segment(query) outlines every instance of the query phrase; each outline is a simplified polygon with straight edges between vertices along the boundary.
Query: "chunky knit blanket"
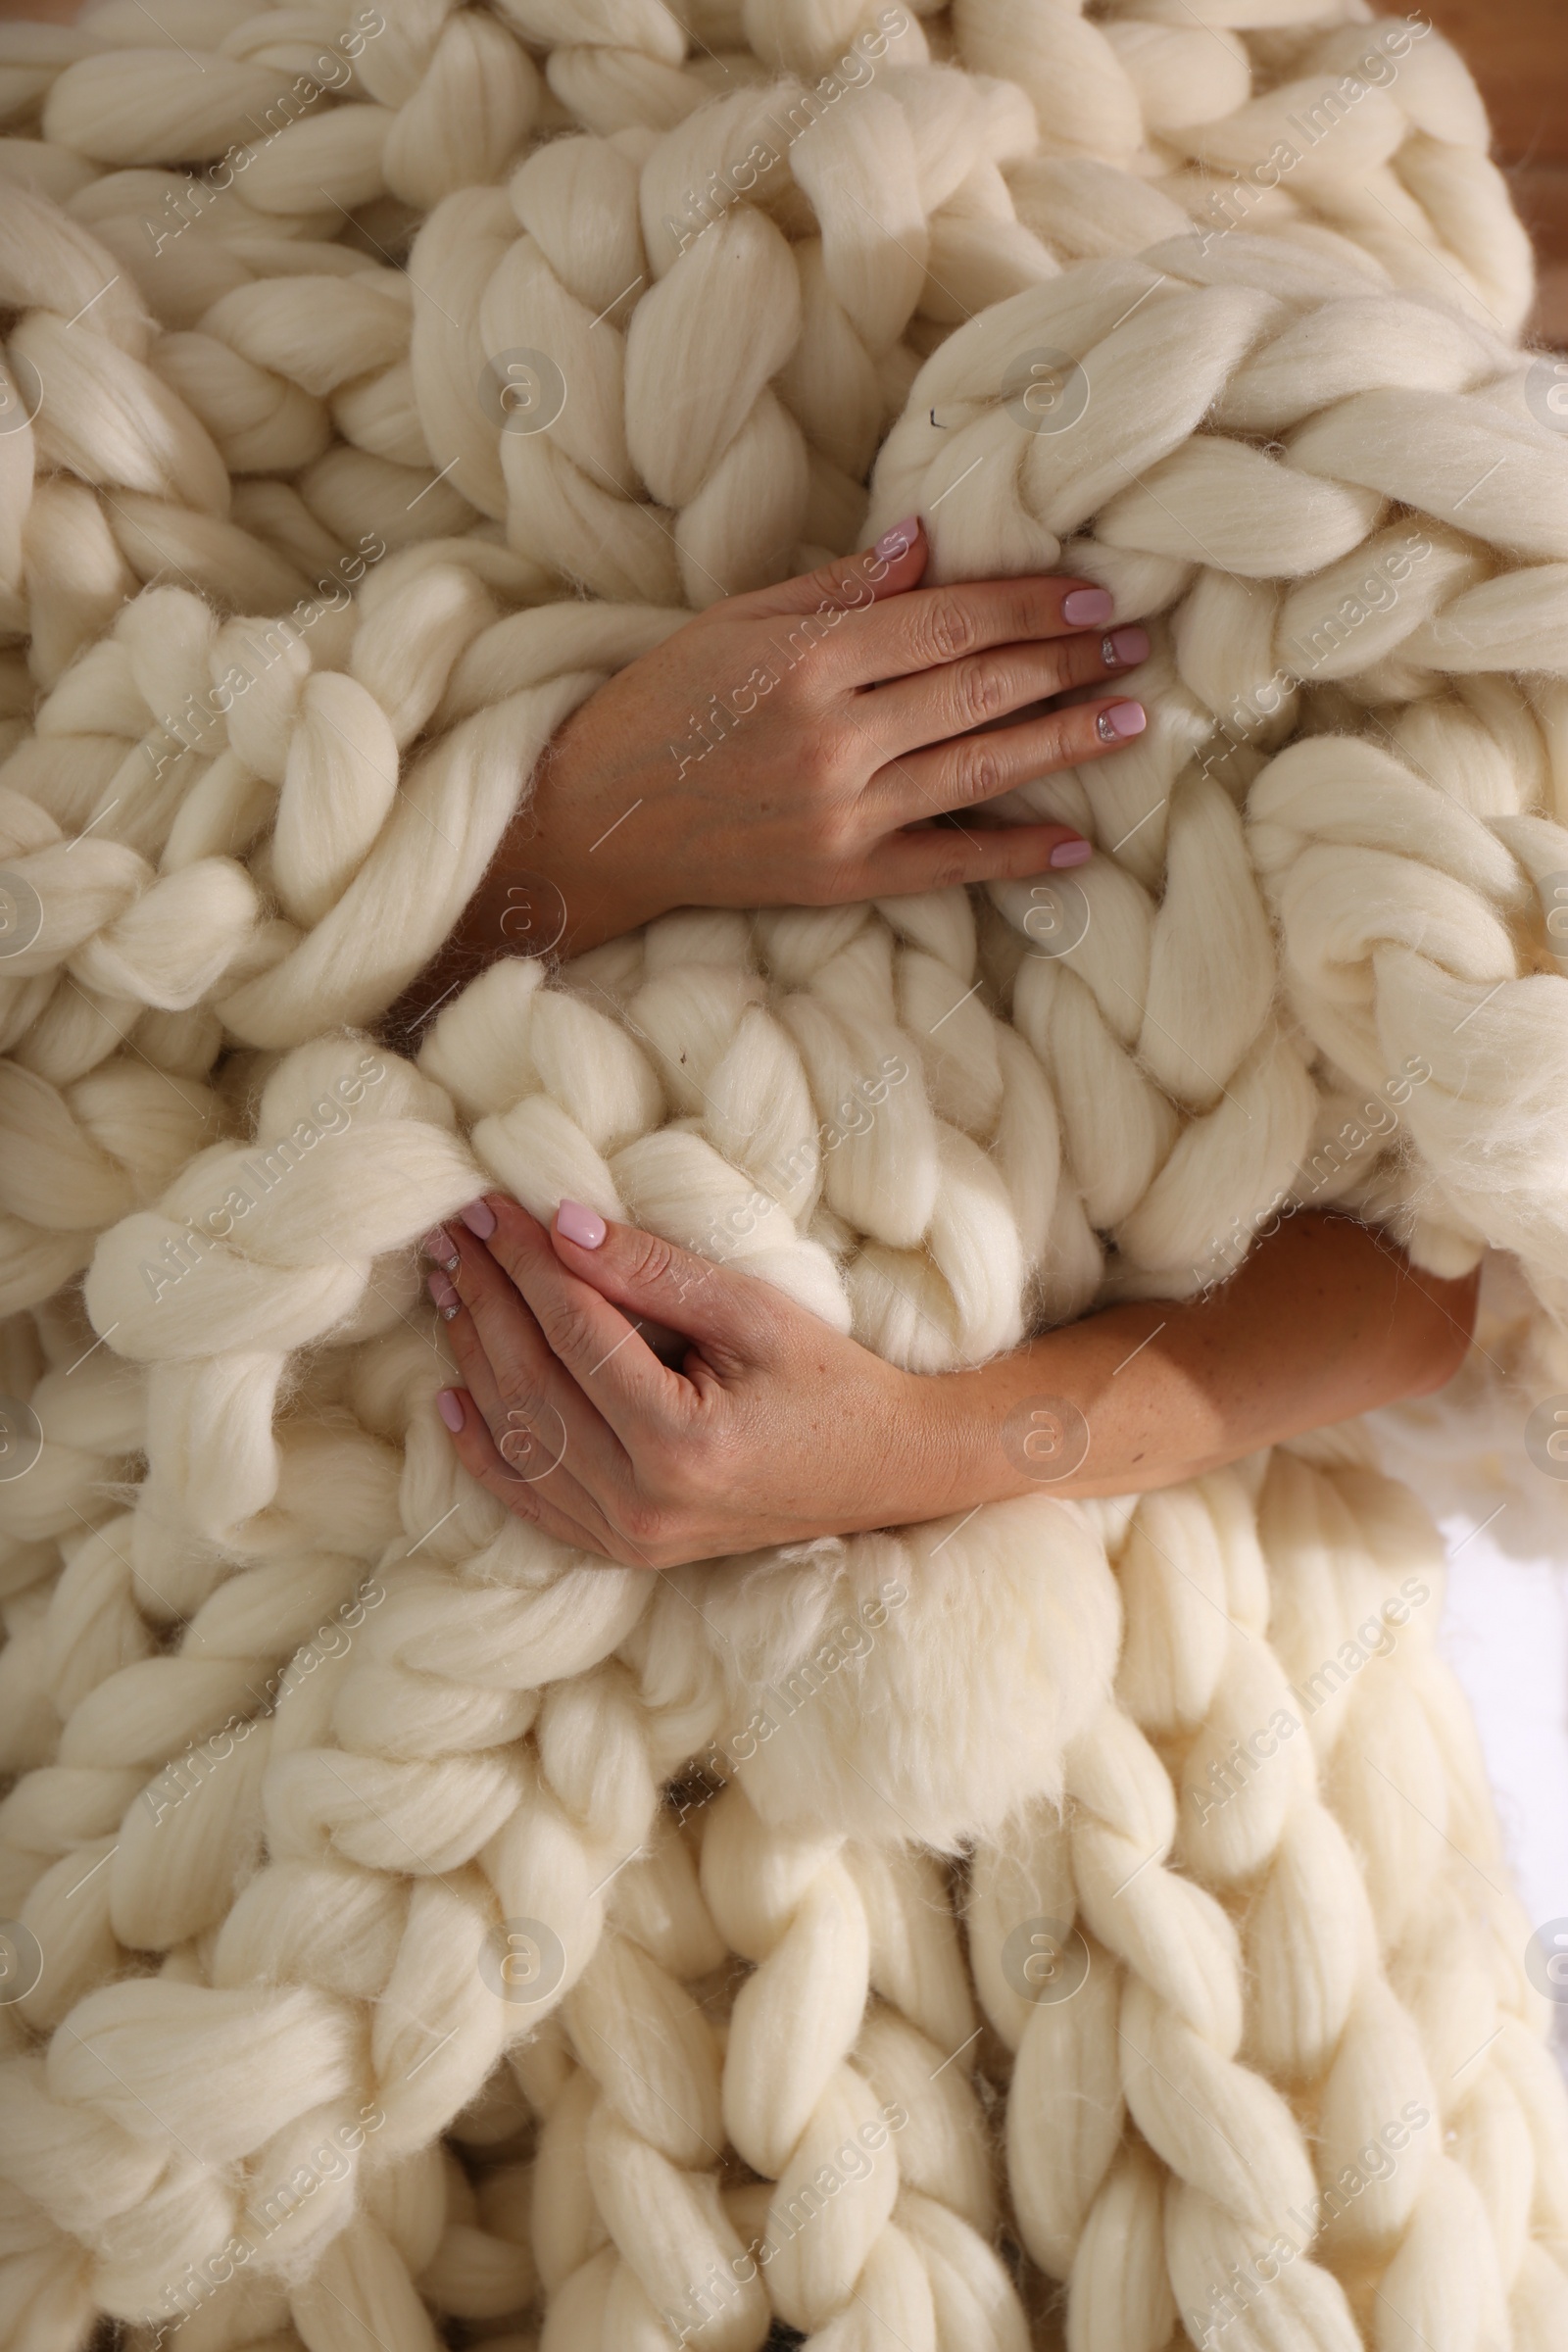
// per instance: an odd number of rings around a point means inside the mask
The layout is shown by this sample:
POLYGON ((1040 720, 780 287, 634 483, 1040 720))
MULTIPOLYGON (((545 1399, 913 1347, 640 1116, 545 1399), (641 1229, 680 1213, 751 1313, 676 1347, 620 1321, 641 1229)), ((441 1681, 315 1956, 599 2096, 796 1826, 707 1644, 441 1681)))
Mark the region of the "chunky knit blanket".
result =
MULTIPOLYGON (((1551 1980, 1511 1887, 1468 1714, 1435 1644, 1446 1564, 1430 1519, 1357 1425, 1157 1494, 1085 1504, 1052 1492, 1069 1415, 1019 1434, 1037 1491, 961 1518, 654 1575, 565 1553, 461 1474, 431 1401, 452 1367, 419 1283, 416 1237, 492 1183, 546 1216, 565 1195, 749 1268, 906 1366, 971 1364, 1110 1298, 1198 1293, 1300 1206, 1348 1206, 1437 1273, 1496 1268, 1460 1423, 1428 1409, 1404 1434, 1555 1495, 1568 1241, 1568 462, 1559 367, 1519 347, 1531 269, 1465 69, 1432 28, 1344 0, 623 0, 97 2, 74 27, 0 31, 0 867, 1 1661, 0 2337, 18 2352, 748 2352, 805 2340, 824 2352, 1556 2351, 1568 2338, 1568 2106, 1544 2040, 1551 1980), (562 964, 548 890, 519 893, 514 954, 397 1038, 383 1018, 456 923, 562 718, 696 607, 818 564, 918 510, 938 581, 1057 567, 1102 582, 1152 633, 1146 736, 1095 774, 1039 780, 1003 809, 1067 818, 1100 849, 1073 877, 835 908, 679 913, 562 964)), ((697 736, 745 721, 720 678, 697 736)))

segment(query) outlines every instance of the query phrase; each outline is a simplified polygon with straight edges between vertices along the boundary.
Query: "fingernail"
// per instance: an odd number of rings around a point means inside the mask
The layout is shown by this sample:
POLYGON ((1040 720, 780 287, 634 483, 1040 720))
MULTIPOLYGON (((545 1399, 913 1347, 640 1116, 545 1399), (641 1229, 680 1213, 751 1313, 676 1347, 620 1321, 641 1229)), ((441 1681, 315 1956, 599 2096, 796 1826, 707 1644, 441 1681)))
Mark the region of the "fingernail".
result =
POLYGON ((892 561, 904 556, 913 544, 919 530, 919 515, 912 514, 889 528, 874 545, 873 553, 880 559, 892 561))
POLYGON ((481 1240, 488 1240, 496 1229, 497 1221, 495 1214, 484 1200, 478 1200, 460 1210, 461 1220, 473 1235, 481 1240))
POLYGON ((458 1294, 443 1272, 436 1272, 427 1277, 426 1287, 435 1305, 445 1314, 455 1310, 460 1301, 458 1294))
POLYGON ((589 1207, 574 1201, 563 1200, 558 1207, 555 1220, 556 1231, 585 1249, 596 1250, 603 1244, 606 1234, 605 1221, 589 1207))
POLYGON ((1148 722, 1146 710, 1139 702, 1127 701, 1110 706, 1098 716, 1097 729, 1102 741, 1112 743, 1137 736, 1146 729, 1148 722))
POLYGON ((1081 865, 1093 857, 1093 847, 1087 840, 1075 839, 1060 843, 1052 851, 1049 860, 1050 866, 1057 869, 1081 865))
POLYGON ((1130 625, 1109 633, 1102 642, 1102 661, 1107 667, 1135 666, 1149 656, 1151 642, 1148 632, 1140 626, 1130 625))
POLYGON ((1073 590, 1063 600, 1062 616, 1069 625, 1091 626, 1108 621, 1113 615, 1114 601, 1109 592, 1099 588, 1073 590))
POLYGON ((450 1236, 440 1226, 423 1236, 419 1245, 420 1252, 435 1261, 449 1272, 456 1269, 460 1263, 459 1253, 450 1236))
POLYGON ((459 1392, 444 1388, 437 1395, 436 1403, 439 1414, 448 1431, 456 1436, 464 1428, 465 1412, 459 1392))

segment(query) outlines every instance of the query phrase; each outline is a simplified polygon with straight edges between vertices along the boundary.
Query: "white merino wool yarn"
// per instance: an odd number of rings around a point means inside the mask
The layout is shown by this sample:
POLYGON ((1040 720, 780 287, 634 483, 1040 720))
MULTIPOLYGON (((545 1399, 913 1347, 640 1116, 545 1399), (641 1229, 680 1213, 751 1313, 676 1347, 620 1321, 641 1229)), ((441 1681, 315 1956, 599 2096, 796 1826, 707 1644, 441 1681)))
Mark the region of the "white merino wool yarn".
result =
POLYGON ((131 2352, 744 2352, 803 2339, 829 2352, 1551 2351, 1568 2339, 1568 2115, 1471 1724, 1435 1643, 1445 1561, 1426 1512, 1350 1426, 1154 1494, 1077 1504, 1039 1493, 958 1519, 651 1576, 564 1553, 461 1475, 431 1404, 451 1366, 420 1288, 416 1237, 492 1182, 545 1215, 566 1194, 752 1270, 905 1365, 973 1363, 1110 1297, 1192 1295, 1295 1204, 1347 1204, 1445 1274, 1489 1257, 1523 1378, 1560 1365, 1568 1256, 1568 987, 1547 922, 1568 864, 1568 454, 1517 341, 1530 269, 1467 74, 1435 31, 1342 0, 509 0, 495 7, 101 0, 75 28, 0 28, 1 620, 0 1295, 10 1467, 0 1486, 0 1906, 15 1995, 0 2006, 0 2343, 83 2352, 107 2321, 131 2352), (452 928, 561 718, 696 608, 848 551, 917 508, 938 580, 1059 567, 1102 581, 1152 630, 1148 733, 1112 764, 1029 785, 1002 812, 1059 812, 1101 852, 1073 881, 827 909, 675 913, 564 965, 519 954, 449 998, 410 1058, 376 1025, 452 928))

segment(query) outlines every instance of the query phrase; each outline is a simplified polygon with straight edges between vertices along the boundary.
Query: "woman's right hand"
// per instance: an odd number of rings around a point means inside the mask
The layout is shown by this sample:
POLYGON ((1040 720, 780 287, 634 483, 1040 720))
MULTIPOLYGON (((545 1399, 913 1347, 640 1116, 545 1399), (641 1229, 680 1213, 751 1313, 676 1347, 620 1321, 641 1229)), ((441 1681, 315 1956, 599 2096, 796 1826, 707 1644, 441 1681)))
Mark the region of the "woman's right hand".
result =
POLYGON ((566 718, 541 762, 534 796, 509 832, 456 937, 471 959, 547 945, 574 955, 675 906, 819 906, 1032 874, 1088 858, 1091 846, 1060 822, 1005 826, 956 822, 956 816, 1037 776, 1107 757, 1144 729, 1145 711, 1124 694, 1092 691, 1146 659, 1150 642, 1141 627, 1114 627, 1109 595, 1083 579, 1032 576, 919 588, 929 542, 914 516, 867 551, 779 585, 712 605, 612 678, 566 718), (546 884, 552 904, 537 914, 557 937, 530 941, 515 919, 521 875, 546 884))

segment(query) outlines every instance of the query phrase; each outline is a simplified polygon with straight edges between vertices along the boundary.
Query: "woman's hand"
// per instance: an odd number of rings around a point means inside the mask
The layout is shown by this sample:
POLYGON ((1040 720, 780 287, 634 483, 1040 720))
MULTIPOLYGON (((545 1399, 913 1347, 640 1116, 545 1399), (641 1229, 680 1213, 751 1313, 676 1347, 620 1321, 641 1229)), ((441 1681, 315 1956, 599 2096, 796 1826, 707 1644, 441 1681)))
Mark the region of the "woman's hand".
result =
POLYGON ((469 959, 541 946, 573 955, 677 906, 827 905, 1027 874, 1088 858, 1091 846, 1062 823, 1004 827, 971 821, 974 808, 1027 780, 1107 756, 1144 729, 1145 710, 1122 692, 1094 692, 1145 660, 1150 642, 1142 627, 1114 628, 1110 596, 1088 581, 1035 576, 919 589, 929 544, 913 516, 868 551, 778 586, 716 603, 608 681, 566 719, 542 760, 532 803, 515 821, 456 934, 469 959), (537 942, 518 932, 517 894, 540 880, 550 904, 536 908, 537 942), (1093 699, 1060 703, 1070 689, 1093 699))
POLYGON ((429 1284, 469 1387, 442 1393, 441 1409, 466 1468, 512 1509, 563 1542, 629 1565, 662 1567, 832 1532, 844 1533, 940 1513, 944 1493, 921 1459, 923 1384, 834 1331, 768 1283, 698 1258, 652 1236, 564 1203, 552 1233, 502 1195, 488 1195, 423 1244, 440 1267, 429 1284), (682 1369, 671 1369, 649 1344, 649 1333, 681 1351, 682 1369))
POLYGON ((563 1542, 622 1563, 657 1568, 824 1535, 919 1522, 1022 1494, 1116 1494, 1171 1485, 1278 1441, 1444 1385, 1470 1345, 1478 1277, 1445 1280, 1416 1272, 1385 1237, 1343 1217, 1303 1211, 1261 1245, 1213 1296, 1108 1307, 975 1370, 921 1377, 897 1370, 765 1283, 564 1202, 551 1233, 504 1196, 490 1194, 424 1242, 439 1267, 429 1284, 469 1386, 441 1392, 440 1409, 466 1469, 511 1508, 563 1542))

